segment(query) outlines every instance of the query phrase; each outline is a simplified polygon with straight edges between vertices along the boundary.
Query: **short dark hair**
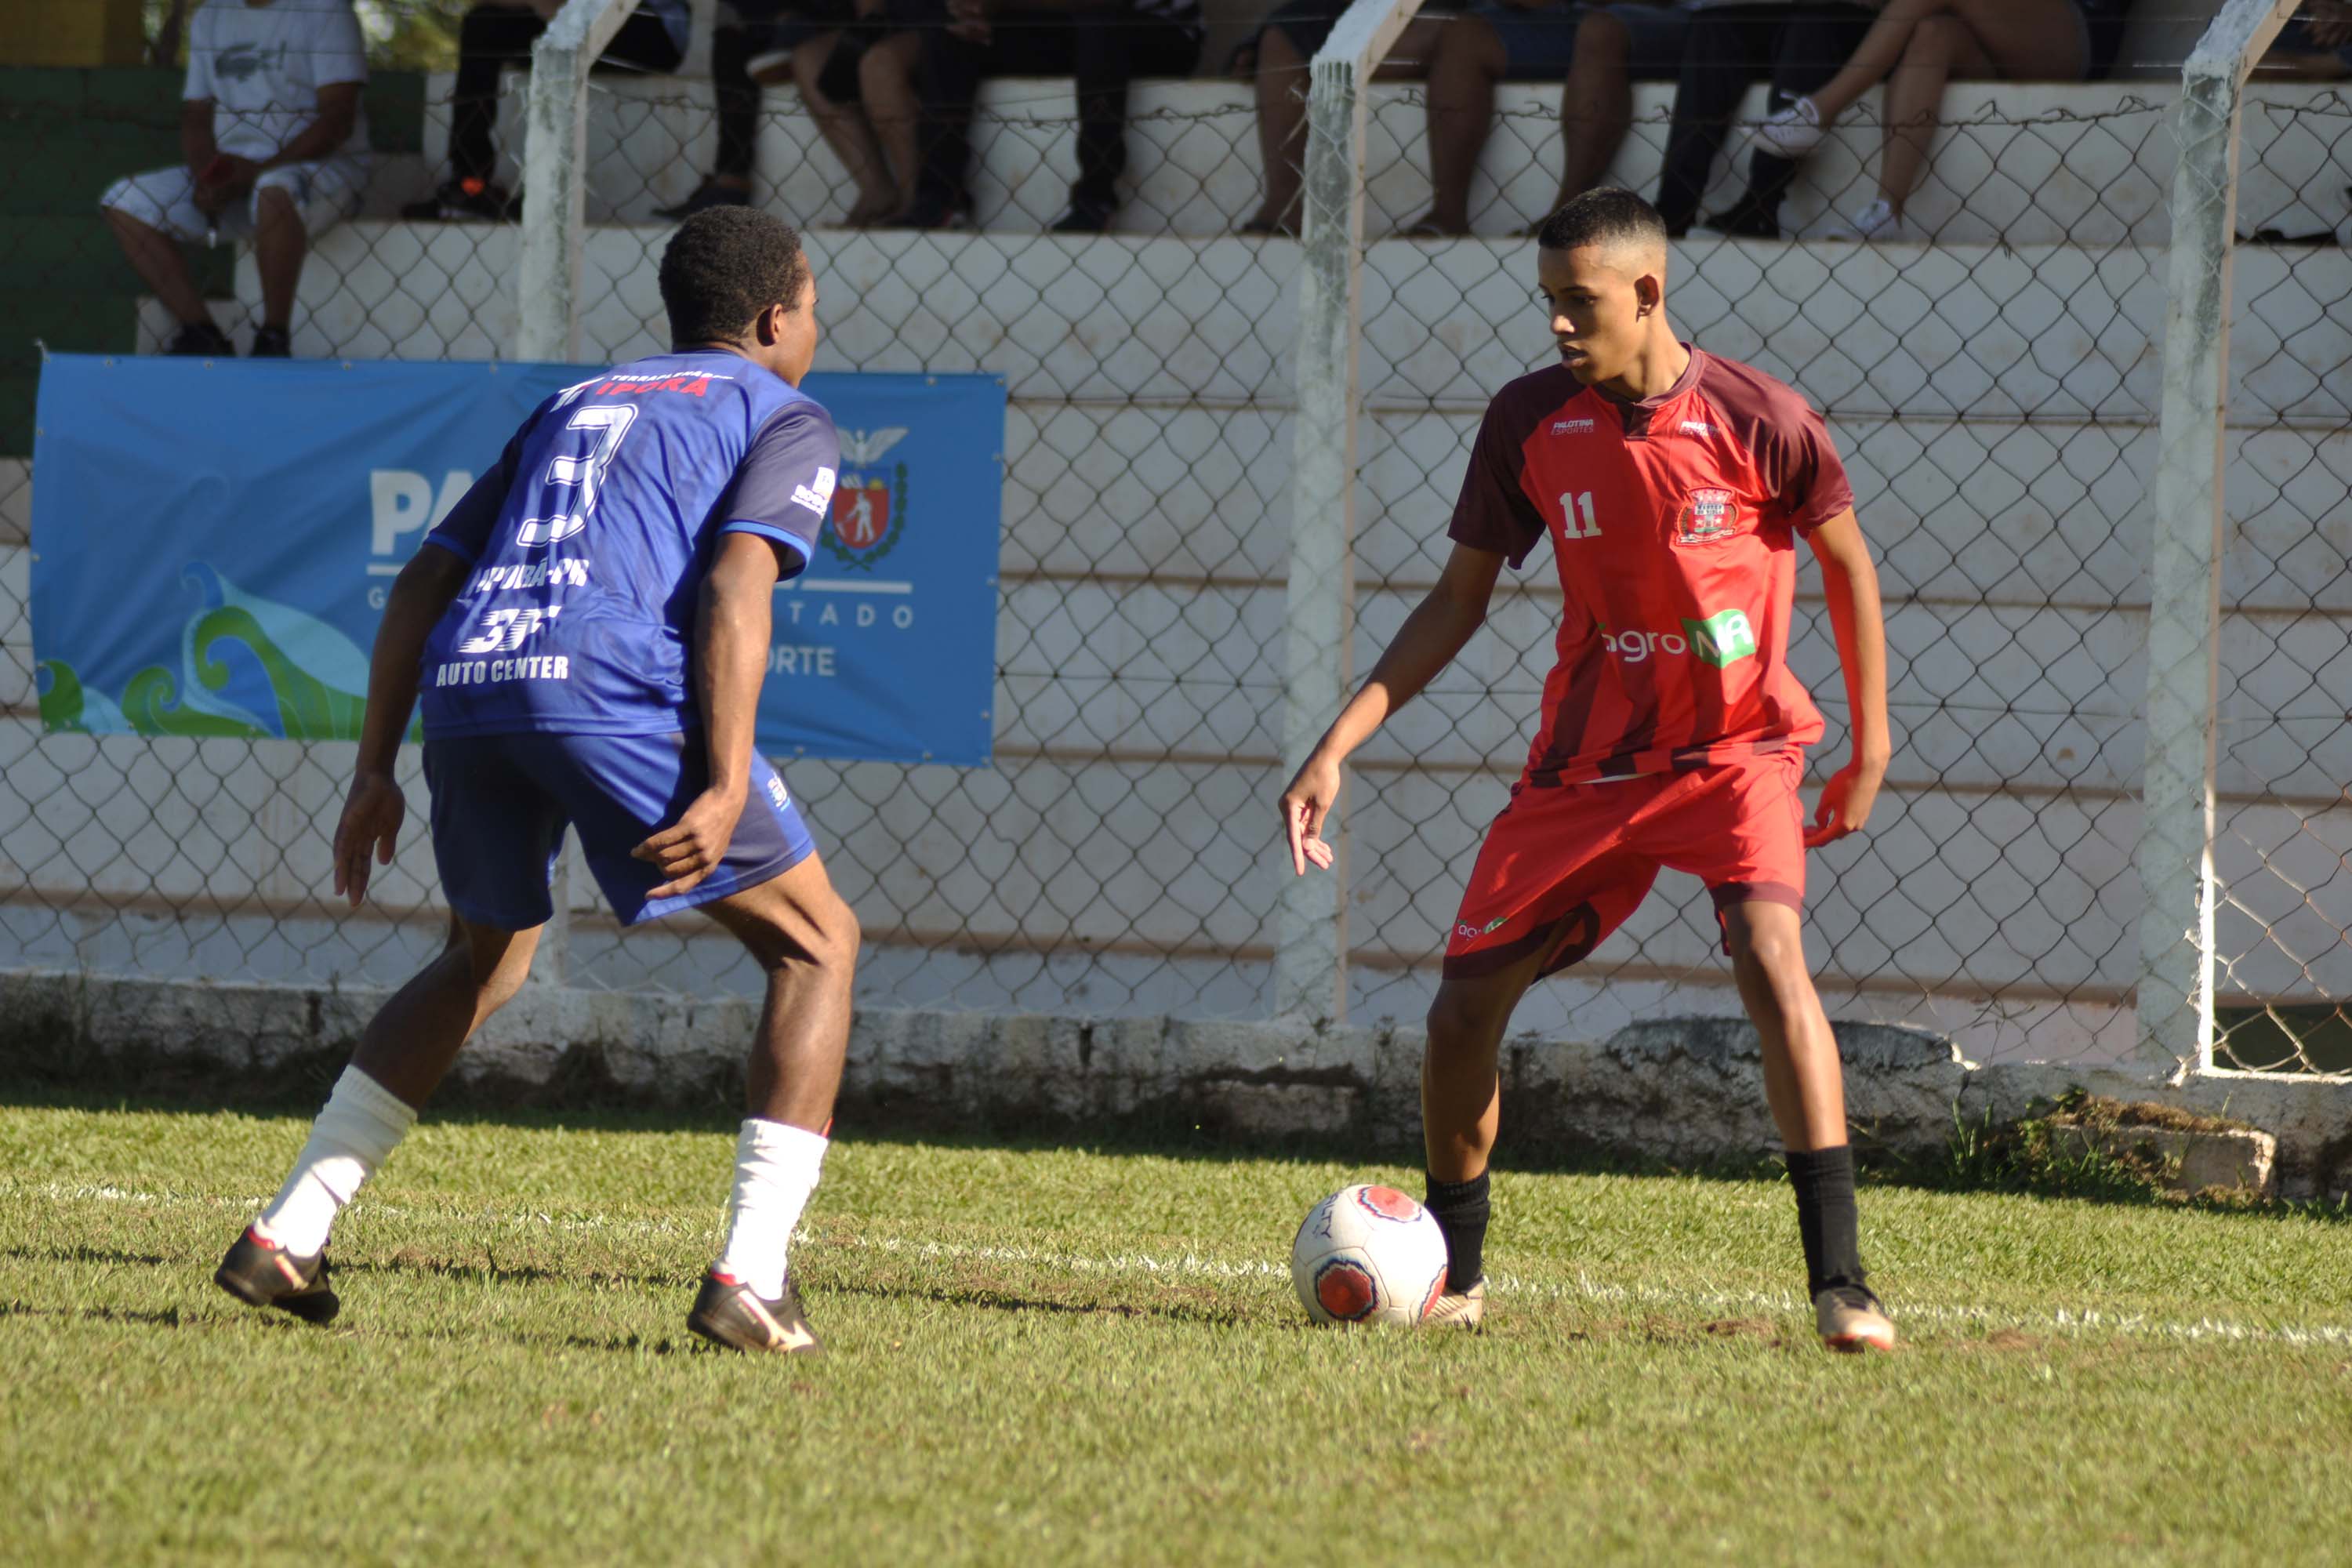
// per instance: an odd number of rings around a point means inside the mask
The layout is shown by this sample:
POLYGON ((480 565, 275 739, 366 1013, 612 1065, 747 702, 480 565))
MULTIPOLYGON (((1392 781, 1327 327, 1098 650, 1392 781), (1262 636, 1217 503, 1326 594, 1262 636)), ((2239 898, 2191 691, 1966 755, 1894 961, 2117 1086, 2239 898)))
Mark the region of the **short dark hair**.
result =
POLYGON ((751 206, 727 205, 706 209, 687 219, 666 246, 659 269, 659 288, 669 321, 673 344, 736 341, 761 313, 774 303, 796 308, 810 272, 797 231, 776 216, 751 206))
POLYGON ((1640 195, 1622 188, 1606 187, 1584 191, 1549 216, 1538 231, 1538 243, 1541 248, 1565 250, 1612 241, 1636 240, 1665 247, 1668 238, 1665 222, 1655 207, 1640 195))

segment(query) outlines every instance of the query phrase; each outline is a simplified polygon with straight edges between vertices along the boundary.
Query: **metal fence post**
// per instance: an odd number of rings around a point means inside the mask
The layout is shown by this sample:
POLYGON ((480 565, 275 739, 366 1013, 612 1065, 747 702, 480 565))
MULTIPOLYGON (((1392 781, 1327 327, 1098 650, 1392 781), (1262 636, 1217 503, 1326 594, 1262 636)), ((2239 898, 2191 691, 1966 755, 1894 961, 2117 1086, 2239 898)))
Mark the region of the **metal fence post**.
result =
MULTIPOLYGON (((1353 537, 1366 113, 1364 90, 1372 70, 1418 7, 1419 0, 1353 0, 1311 62, 1305 168, 1291 491, 1293 521, 1285 616, 1282 727, 1284 766, 1292 773, 1301 765, 1349 693, 1355 594, 1353 537)), ((1336 853, 1330 877, 1285 878, 1277 916, 1276 1014, 1343 1022, 1346 1013, 1346 909, 1349 891, 1346 819, 1336 809, 1327 836, 1336 853)))
POLYGON ((2229 317, 2242 87, 2250 69, 2294 9, 2294 0, 2230 0, 2187 59, 2175 120, 2180 153, 2170 203, 2171 229, 2158 466, 2152 490, 2143 820, 2135 858, 2145 899, 2137 993, 2137 1053, 2148 1068, 2179 1076, 2211 1068, 2213 1046, 2216 886, 2212 864, 2228 368, 2229 317))
POLYGON ((590 68, 635 7, 637 0, 568 0, 534 46, 525 110, 523 195, 517 273, 519 301, 515 357, 527 361, 572 362, 579 358, 579 298, 585 220, 587 93, 590 68))

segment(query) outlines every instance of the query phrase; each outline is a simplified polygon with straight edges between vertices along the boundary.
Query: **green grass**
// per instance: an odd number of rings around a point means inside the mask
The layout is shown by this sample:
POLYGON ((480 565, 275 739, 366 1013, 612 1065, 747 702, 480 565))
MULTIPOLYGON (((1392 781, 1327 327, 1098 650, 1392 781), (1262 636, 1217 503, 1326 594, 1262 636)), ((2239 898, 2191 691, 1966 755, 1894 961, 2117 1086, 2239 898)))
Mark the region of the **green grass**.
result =
POLYGON ((2352 1483, 2352 1227, 2315 1216, 1874 1186, 1864 1192, 1864 1242, 1908 1339, 1895 1357, 1850 1361, 1821 1352, 1796 1310, 1791 1203, 1773 1183, 1670 1176, 1508 1173, 1497 1179, 1493 1328, 1482 1337, 1311 1331, 1279 1266, 1298 1213, 1344 1179, 1412 1176, 1397 1168, 1162 1151, 1087 1151, 850 1138, 835 1148, 795 1261, 829 1353, 818 1361, 756 1362, 691 1350, 680 1320, 717 1237, 730 1131, 610 1116, 428 1119, 345 1220, 337 1248, 344 1320, 323 1332, 238 1308, 208 1285, 213 1262, 302 1141, 302 1116, 121 1110, 58 1096, 0 1111, 0 1562, 979 1562, 1778 1563, 2315 1563, 2339 1560, 2352 1483))

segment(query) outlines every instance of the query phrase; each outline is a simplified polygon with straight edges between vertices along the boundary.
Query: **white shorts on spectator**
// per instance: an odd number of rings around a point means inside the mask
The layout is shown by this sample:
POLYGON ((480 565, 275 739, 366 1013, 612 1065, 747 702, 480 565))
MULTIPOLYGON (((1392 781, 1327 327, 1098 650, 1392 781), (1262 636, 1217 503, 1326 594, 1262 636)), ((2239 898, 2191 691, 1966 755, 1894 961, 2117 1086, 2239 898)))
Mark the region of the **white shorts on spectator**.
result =
POLYGON ((195 180, 185 165, 148 171, 121 178, 100 196, 100 208, 117 210, 173 238, 193 244, 204 243, 215 232, 220 238, 249 238, 255 231, 264 191, 284 191, 300 216, 306 235, 313 238, 358 211, 365 191, 368 171, 366 160, 346 154, 313 163, 281 165, 260 173, 247 196, 224 206, 216 217, 207 217, 194 203, 195 180))

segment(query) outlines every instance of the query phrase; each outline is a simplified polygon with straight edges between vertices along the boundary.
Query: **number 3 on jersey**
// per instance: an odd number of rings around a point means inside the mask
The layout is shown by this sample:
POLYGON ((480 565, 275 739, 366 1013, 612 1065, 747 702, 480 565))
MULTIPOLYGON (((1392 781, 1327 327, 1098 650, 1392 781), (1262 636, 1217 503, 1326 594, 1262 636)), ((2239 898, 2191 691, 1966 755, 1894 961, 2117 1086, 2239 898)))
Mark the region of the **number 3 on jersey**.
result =
POLYGON ((1570 540, 1597 538, 1601 532, 1596 521, 1592 492, 1562 492, 1559 499, 1563 514, 1565 538, 1570 540), (1580 517, 1581 532, 1579 526, 1580 517))
POLYGON ((520 545, 552 543, 581 532, 595 507, 603 478, 637 412, 634 405, 591 405, 578 410, 566 426, 567 432, 586 432, 585 451, 551 458, 541 488, 550 505, 548 515, 525 519, 517 528, 516 540, 520 545))

